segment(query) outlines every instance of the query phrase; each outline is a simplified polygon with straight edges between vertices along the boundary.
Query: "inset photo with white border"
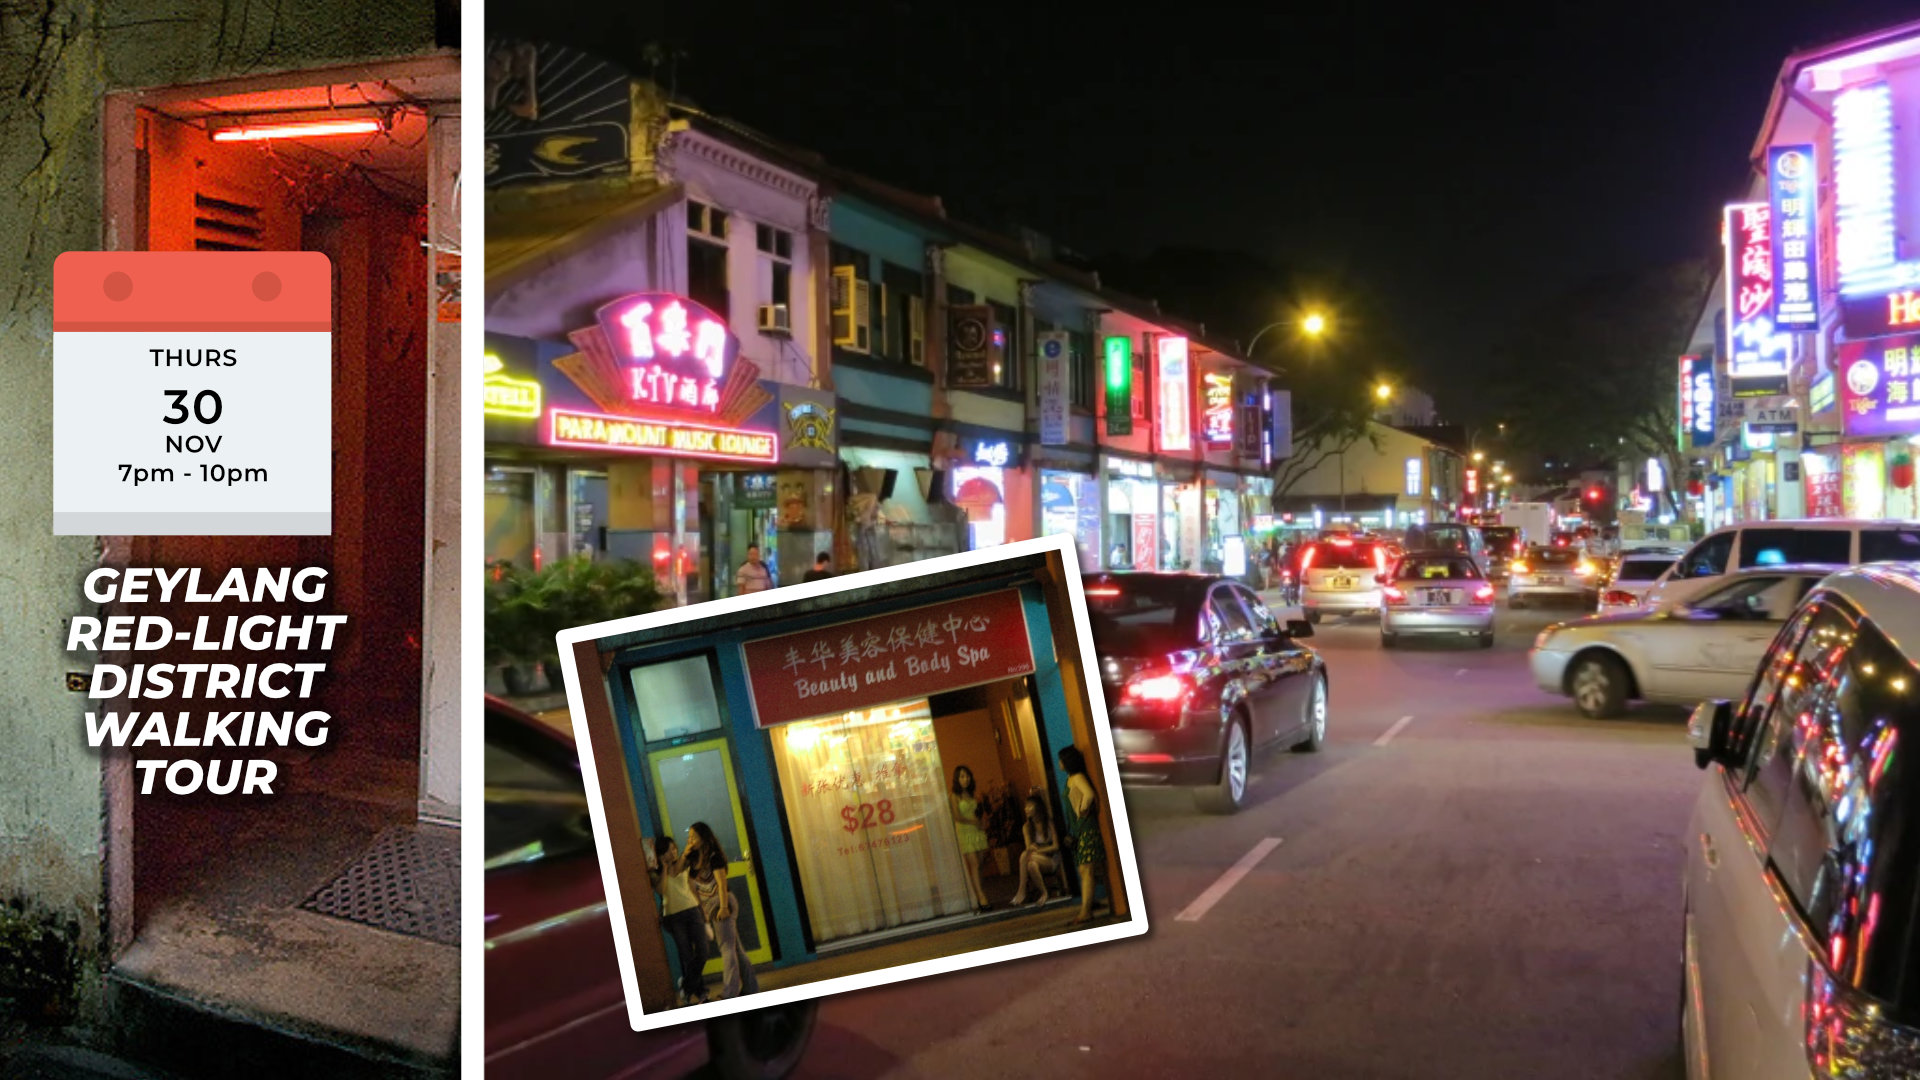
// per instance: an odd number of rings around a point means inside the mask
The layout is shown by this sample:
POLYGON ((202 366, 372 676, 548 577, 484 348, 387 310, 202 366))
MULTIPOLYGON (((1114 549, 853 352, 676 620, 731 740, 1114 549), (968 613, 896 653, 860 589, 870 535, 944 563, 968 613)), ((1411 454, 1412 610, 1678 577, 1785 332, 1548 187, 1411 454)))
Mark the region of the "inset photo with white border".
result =
MULTIPOLYGON (((630 1022, 636 1032, 1143 934, 1148 926, 1098 674, 1071 536, 1057 535, 565 630, 558 637, 573 730, 630 1022)), ((488 775, 489 798, 503 797, 512 777, 488 775)), ((490 852, 518 839, 488 836, 490 852)))

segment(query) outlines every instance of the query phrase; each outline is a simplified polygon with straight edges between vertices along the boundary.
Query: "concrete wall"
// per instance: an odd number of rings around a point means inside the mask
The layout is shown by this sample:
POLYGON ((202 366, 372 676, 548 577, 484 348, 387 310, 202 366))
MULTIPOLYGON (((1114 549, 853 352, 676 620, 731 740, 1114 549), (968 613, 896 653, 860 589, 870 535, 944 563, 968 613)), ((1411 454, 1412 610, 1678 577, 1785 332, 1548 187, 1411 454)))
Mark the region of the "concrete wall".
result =
POLYGON ((84 697, 64 690, 64 672, 85 669, 91 660, 63 652, 66 619, 84 611, 79 582, 100 555, 96 539, 50 535, 51 266, 61 251, 115 246, 103 233, 102 97, 105 93, 427 52, 435 41, 431 4, 320 0, 297 8, 221 0, 124 0, 108 5, 62 0, 26 0, 0 22, 0 157, 0 312, 0 399, 8 413, 0 428, 0 656, 7 658, 0 684, 0 765, 0 951, 9 948, 9 927, 51 927, 69 930, 78 980, 49 1003, 58 1008, 97 1002, 102 900, 102 784, 100 759, 84 743, 84 697))
MULTIPOLYGON (((1367 433, 1348 448, 1344 456, 1344 491, 1350 495, 1405 495, 1405 463, 1408 458, 1420 458, 1422 462, 1422 495, 1431 485, 1429 443, 1417 436, 1372 422, 1367 433)), ((1330 454, 1286 492, 1289 496, 1336 495, 1342 491, 1342 455, 1330 454)))

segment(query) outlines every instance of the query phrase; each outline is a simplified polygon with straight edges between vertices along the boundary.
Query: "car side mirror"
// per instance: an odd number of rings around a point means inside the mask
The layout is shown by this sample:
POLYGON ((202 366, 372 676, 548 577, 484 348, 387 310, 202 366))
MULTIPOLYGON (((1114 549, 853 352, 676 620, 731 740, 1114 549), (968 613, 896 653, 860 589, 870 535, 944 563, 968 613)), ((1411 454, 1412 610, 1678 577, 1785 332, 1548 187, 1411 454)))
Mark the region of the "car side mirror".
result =
POLYGON ((1285 624, 1283 635, 1288 638, 1298 639, 1311 637, 1315 634, 1311 623, 1304 619, 1288 619, 1285 624))
POLYGON ((1694 750, 1697 767, 1704 769, 1714 762, 1729 764, 1733 710, 1730 702, 1724 699, 1715 699, 1702 702, 1694 708, 1688 723, 1688 741, 1694 750))

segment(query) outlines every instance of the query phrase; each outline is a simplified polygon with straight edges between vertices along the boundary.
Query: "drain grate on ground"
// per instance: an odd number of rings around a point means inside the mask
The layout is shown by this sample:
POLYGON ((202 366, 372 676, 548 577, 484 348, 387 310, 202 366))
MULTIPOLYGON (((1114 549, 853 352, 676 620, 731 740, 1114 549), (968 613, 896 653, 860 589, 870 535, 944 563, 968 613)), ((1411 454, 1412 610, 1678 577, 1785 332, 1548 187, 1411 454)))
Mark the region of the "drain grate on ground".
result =
POLYGON ((359 858, 300 905, 303 909, 380 929, 446 944, 459 944, 459 893, 458 830, 432 825, 406 825, 386 829, 359 858))

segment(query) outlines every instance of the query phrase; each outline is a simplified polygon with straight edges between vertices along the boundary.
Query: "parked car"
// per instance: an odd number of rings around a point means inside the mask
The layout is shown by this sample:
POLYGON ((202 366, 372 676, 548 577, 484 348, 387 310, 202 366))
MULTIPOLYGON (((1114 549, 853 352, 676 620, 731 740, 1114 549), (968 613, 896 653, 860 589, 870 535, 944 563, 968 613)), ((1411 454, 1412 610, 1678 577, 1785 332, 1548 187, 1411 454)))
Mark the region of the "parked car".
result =
POLYGON ((1495 581, 1504 580, 1508 575, 1508 568, 1511 562, 1525 552, 1525 542, 1519 527, 1497 525, 1482 528, 1482 532, 1488 551, 1487 561, 1484 568, 1489 579, 1495 581))
POLYGON ((1575 598, 1590 606, 1597 600, 1599 568, 1577 550, 1569 548, 1531 546, 1521 558, 1510 565, 1507 583, 1509 606, 1515 609, 1523 608, 1531 601, 1542 598, 1575 598))
POLYGON ((1202 809, 1231 814, 1244 804, 1252 754, 1272 746, 1315 752, 1325 742, 1329 683, 1323 659, 1303 641, 1314 633, 1305 620, 1279 622, 1258 596, 1238 583, 1204 574, 1144 573, 1096 573, 1085 578, 1084 593, 1121 775, 1124 783, 1191 786, 1202 809))
POLYGON ((1734 570, 1767 565, 1847 565, 1920 559, 1920 523, 1880 520, 1806 519, 1753 522, 1720 528, 1693 545, 1671 570, 1662 575, 1648 592, 1647 601, 1652 606, 1697 595, 1734 570))
POLYGON ((727 1080, 775 1080, 792 1072, 804 1055, 814 1028, 817 1002, 798 1002, 713 1020, 637 1033, 630 1028, 577 756, 571 737, 490 696, 485 702, 483 842, 485 846, 485 1070, 488 1077, 595 1078, 683 1075, 704 1065, 727 1080))
POLYGON ((1592 616, 1547 627, 1537 637, 1529 658, 1535 680, 1540 689, 1570 697, 1583 714, 1597 719, 1621 715, 1628 699, 1690 705, 1705 699, 1738 695, 1751 679, 1761 654, 1801 597, 1833 567, 1767 567, 1742 572, 1693 602, 1656 610, 1592 616))
POLYGON ((1658 577, 1674 564, 1683 552, 1676 548, 1649 548, 1628 550, 1614 560, 1602 586, 1598 606, 1598 613, 1642 609, 1646 595, 1658 577))
POLYGON ((1393 647, 1402 635, 1472 635, 1483 649, 1493 646, 1496 590, 1472 558, 1456 552, 1416 552, 1402 557, 1389 575, 1382 575, 1381 639, 1383 647, 1393 647))
POLYGON ((1911 1076, 1920 1036, 1920 952, 1914 946, 1920 887, 1908 834, 1920 805, 1920 759, 1909 751, 1920 736, 1920 672, 1913 649, 1920 640, 1920 571, 1905 563, 1853 568, 1826 578, 1808 595, 1770 645, 1748 688, 1696 708, 1688 731, 1698 762, 1707 772, 1684 842, 1681 1038, 1690 1076, 1701 1080, 1911 1076))
POLYGON ((1378 543, 1344 537, 1335 537, 1314 542, 1301 553, 1300 603, 1309 622, 1317 625, 1326 614, 1377 614, 1381 595, 1377 576, 1389 569, 1388 549, 1378 543))

